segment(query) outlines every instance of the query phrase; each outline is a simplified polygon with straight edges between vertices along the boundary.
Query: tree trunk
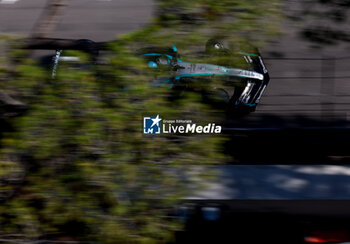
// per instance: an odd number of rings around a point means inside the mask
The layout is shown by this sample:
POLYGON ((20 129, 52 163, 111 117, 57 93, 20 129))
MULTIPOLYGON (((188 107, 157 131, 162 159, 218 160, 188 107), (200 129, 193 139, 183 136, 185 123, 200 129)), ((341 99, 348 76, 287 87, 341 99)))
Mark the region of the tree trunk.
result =
POLYGON ((38 21, 36 26, 35 26, 32 34, 32 38, 44 38, 49 36, 55 28, 59 21, 61 16, 63 13, 67 5, 67 0, 49 0, 47 1, 47 5, 45 8, 43 13, 38 21))

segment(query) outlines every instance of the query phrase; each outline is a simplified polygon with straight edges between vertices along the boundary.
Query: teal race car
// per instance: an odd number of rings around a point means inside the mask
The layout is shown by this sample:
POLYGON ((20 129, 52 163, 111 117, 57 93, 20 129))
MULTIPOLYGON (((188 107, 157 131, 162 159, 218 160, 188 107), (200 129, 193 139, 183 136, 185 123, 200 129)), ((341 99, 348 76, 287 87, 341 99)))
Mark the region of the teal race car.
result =
POLYGON ((245 52, 241 51, 235 52, 231 51, 220 42, 216 40, 209 40, 206 46, 205 53, 208 55, 216 55, 235 56, 241 59, 245 64, 245 69, 227 66, 204 63, 198 63, 183 61, 179 56, 176 46, 169 48, 146 48, 139 51, 140 55, 145 58, 150 68, 166 70, 167 76, 162 71, 162 75, 156 77, 152 83, 153 86, 167 85, 171 89, 183 91, 190 89, 195 80, 221 79, 224 81, 220 87, 212 87, 211 91, 215 91, 216 96, 219 96, 229 112, 233 114, 244 114, 254 111, 259 103, 261 98, 265 91, 270 79, 267 69, 260 54, 256 48, 252 48, 252 52, 245 52))
MULTIPOLYGON (((148 65, 155 72, 155 78, 151 83, 151 87, 165 85, 170 89, 174 90, 174 94, 178 95, 188 90, 192 90, 198 82, 204 84, 208 84, 206 92, 200 91, 205 99, 219 101, 219 104, 230 114, 246 114, 254 111, 259 103, 261 98, 265 91, 270 79, 268 72, 261 55, 255 47, 249 47, 249 49, 232 51, 220 41, 216 39, 210 39, 205 46, 205 50, 201 55, 210 56, 223 56, 230 59, 237 59, 244 63, 244 67, 237 67, 233 64, 229 65, 220 65, 208 63, 199 63, 186 61, 180 58, 177 47, 164 48, 150 47, 137 50, 135 54, 144 58, 148 65), (210 79, 222 79, 221 85, 211 86, 210 79)), ((100 50, 106 50, 106 43, 97 43, 90 40, 41 39, 33 41, 27 48, 56 50, 54 55, 49 57, 48 63, 53 77, 55 76, 60 62, 68 61, 78 63, 75 57, 66 57, 63 50, 78 50, 83 51, 91 55, 92 59, 91 65, 98 64, 100 50)))

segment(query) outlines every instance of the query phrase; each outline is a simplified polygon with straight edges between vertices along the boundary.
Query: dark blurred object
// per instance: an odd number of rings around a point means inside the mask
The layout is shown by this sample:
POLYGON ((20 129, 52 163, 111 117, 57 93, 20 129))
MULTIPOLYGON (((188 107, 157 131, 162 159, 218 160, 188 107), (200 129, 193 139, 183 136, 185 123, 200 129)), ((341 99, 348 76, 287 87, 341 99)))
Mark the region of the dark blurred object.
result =
POLYGON ((347 28, 349 24, 349 18, 348 18, 350 7, 350 1, 337 1, 315 0, 309 1, 298 1, 293 4, 298 7, 287 16, 296 22, 303 22, 303 27, 299 32, 301 36, 317 47, 323 47, 326 45, 336 45, 342 42, 349 42, 350 40, 347 28))
POLYGON ((27 105, 22 102, 17 100, 12 97, 7 93, 3 91, 0 91, 0 117, 10 117, 17 116, 22 114, 28 109, 28 105, 27 105))
POLYGON ((99 50, 103 49, 107 49, 107 43, 103 42, 98 43, 91 40, 85 39, 75 40, 69 39, 47 38, 29 38, 20 41, 20 45, 25 49, 42 50, 76 50, 83 51, 95 56, 99 54, 99 50))
POLYGON ((350 232, 349 215, 342 215, 341 209, 347 208, 348 201, 323 201, 319 200, 303 201, 292 201, 286 200, 282 201, 242 200, 223 201, 217 200, 210 201, 202 200, 190 201, 178 207, 175 212, 177 216, 183 219, 186 223, 186 227, 185 231, 178 232, 176 243, 239 243, 243 244, 260 243, 281 243, 292 244, 315 243, 348 243, 350 240, 350 232), (333 211, 338 211, 338 214, 329 215, 333 211))

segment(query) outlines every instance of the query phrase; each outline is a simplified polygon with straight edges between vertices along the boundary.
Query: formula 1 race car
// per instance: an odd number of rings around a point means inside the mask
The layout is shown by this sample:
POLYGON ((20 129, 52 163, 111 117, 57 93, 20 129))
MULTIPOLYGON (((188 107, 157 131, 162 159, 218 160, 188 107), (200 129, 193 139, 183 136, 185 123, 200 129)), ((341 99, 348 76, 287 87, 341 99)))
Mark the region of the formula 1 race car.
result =
POLYGON ((180 90, 188 89, 191 85, 191 81, 195 79, 203 79, 219 78, 223 80, 222 84, 227 84, 220 87, 212 87, 216 90, 216 94, 219 95, 226 104, 226 108, 230 114, 243 114, 251 112, 255 110, 269 82, 269 75, 262 58, 260 54, 256 48, 250 48, 250 52, 238 51, 234 52, 227 48, 218 40, 212 39, 207 42, 205 51, 206 55, 231 56, 240 57, 245 64, 245 69, 240 68, 202 63, 197 63, 182 61, 179 56, 176 46, 167 49, 153 48, 148 48, 140 50, 141 55, 147 60, 149 67, 156 69, 168 69, 169 76, 158 76, 153 82, 154 86, 166 84, 171 88, 175 90, 180 88, 180 90))
MULTIPOLYGON (((221 102, 220 105, 224 104, 226 110, 231 114, 246 114, 255 110, 269 82, 269 75, 260 54, 256 48, 250 47, 249 49, 232 51, 223 44, 223 42, 215 39, 210 39, 206 45, 204 55, 209 56, 224 56, 230 58, 238 58, 244 64, 243 68, 232 65, 218 65, 214 64, 189 62, 181 60, 176 46, 169 48, 145 48, 138 50, 136 54, 144 58, 151 69, 155 71, 162 70, 151 83, 151 87, 154 86, 166 85, 176 93, 182 92, 192 89, 192 85, 194 80, 201 82, 213 79, 223 79, 222 86, 210 87, 212 92, 204 95, 208 97, 214 93, 216 97, 220 97, 221 102)), ((99 51, 105 49, 107 43, 97 43, 90 40, 42 39, 38 41, 36 40, 28 48, 35 49, 43 49, 56 50, 54 55, 49 58, 52 77, 54 77, 58 68, 60 62, 72 60, 77 63, 80 62, 74 57, 66 57, 63 50, 80 50, 91 55, 93 60, 92 65, 98 63, 99 55, 99 51)))

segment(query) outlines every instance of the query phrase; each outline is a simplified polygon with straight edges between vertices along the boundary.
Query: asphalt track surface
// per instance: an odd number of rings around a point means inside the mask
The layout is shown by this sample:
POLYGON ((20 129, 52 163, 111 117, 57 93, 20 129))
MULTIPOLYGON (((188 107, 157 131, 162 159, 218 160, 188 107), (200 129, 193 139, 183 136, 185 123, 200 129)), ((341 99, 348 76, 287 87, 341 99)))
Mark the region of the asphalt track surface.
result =
MULTIPOLYGON (((142 28, 152 18, 153 4, 151 0, 76 0, 68 1, 69 5, 65 11, 58 26, 51 37, 77 39, 91 39, 95 41, 106 41, 115 39, 116 35, 124 34, 142 28)), ((5 0, 0 0, 0 32, 5 33, 21 35, 28 35, 33 29, 43 10, 46 5, 46 0, 18 0, 12 3, 1 3, 5 0)))
MULTIPOLYGON (((198 193, 191 196, 187 199, 196 200, 214 200, 218 199, 225 200, 299 200, 310 200, 314 199, 323 200, 350 200, 350 165, 234 165, 236 166, 226 165, 228 166, 213 167, 216 171, 218 175, 217 179, 207 181, 208 187, 205 191, 198 191, 198 193)), ((348 213, 350 218, 350 210, 348 213)))

